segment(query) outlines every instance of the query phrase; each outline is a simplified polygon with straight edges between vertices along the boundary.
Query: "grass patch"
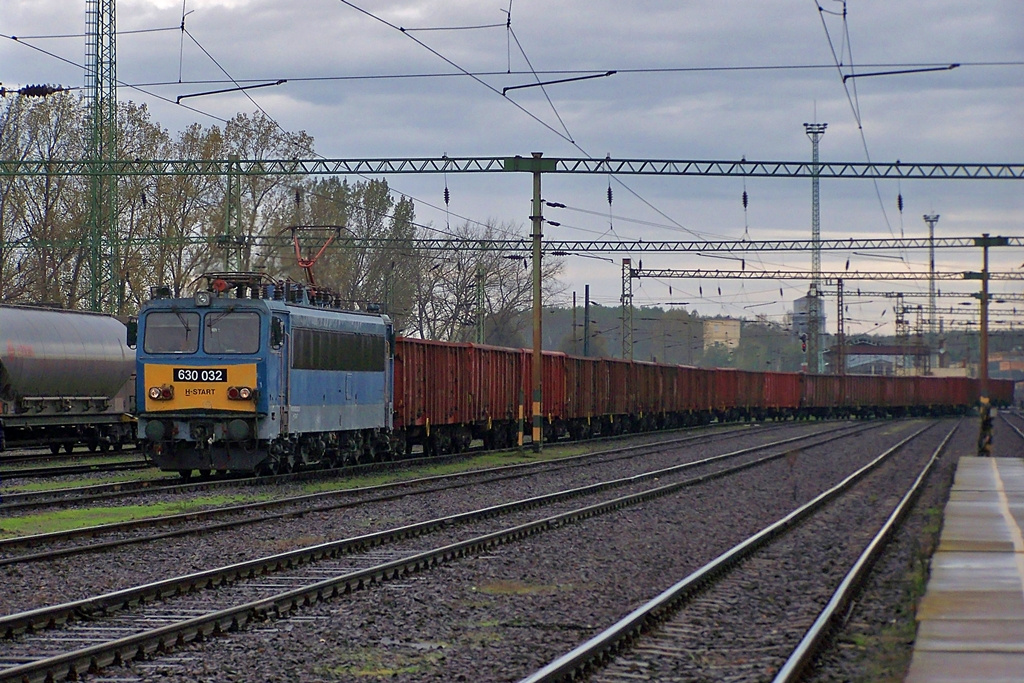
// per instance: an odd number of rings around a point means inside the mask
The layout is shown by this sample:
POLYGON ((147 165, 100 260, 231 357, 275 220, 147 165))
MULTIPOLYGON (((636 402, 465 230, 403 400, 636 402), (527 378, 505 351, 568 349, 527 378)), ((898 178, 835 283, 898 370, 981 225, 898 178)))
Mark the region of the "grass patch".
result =
POLYGON ((274 496, 228 495, 203 497, 171 502, 156 502, 145 505, 91 507, 82 509, 67 509, 4 519, 0 520, 0 537, 14 537, 62 531, 90 526, 144 519, 236 504, 270 499, 274 496))
POLYGON ((479 586, 474 589, 478 592, 489 595, 506 596, 547 595, 553 594, 562 589, 560 586, 549 584, 531 584, 519 581, 505 580, 501 580, 479 586))
POLYGON ((925 521, 915 541, 916 547, 908 567, 902 578, 903 593, 895 608, 891 622, 884 626, 878 634, 854 634, 845 639, 849 646, 856 648, 864 653, 864 670, 853 679, 853 683, 898 683, 902 681, 909 666, 917 629, 916 608, 926 591, 929 574, 929 560, 939 537, 943 519, 943 508, 933 506, 924 510, 925 521))
POLYGON ((180 481, 177 477, 170 476, 154 467, 126 472, 84 474, 77 478, 66 478, 58 480, 20 484, 5 480, 2 489, 3 493, 18 493, 48 491, 68 488, 119 483, 127 483, 142 480, 147 480, 166 476, 169 482, 180 481))
POLYGON ((593 450, 592 446, 574 444, 565 446, 547 447, 540 455, 527 451, 508 451, 484 454, 455 462, 431 464, 394 472, 360 476, 337 480, 313 482, 303 485, 303 492, 314 493, 390 484, 425 477, 456 474, 494 467, 526 463, 550 461, 585 454, 593 450))
POLYGON ((445 643, 415 643, 408 646, 421 651, 412 653, 398 652, 373 648, 368 648, 347 654, 350 663, 328 667, 319 667, 314 671, 318 675, 339 680, 364 679, 386 679, 402 675, 424 673, 435 667, 444 657, 443 650, 449 646, 445 643))
POLYGON ((23 462, 11 465, 7 468, 8 472, 15 473, 21 470, 29 470, 41 467, 70 467, 86 465, 93 465, 97 466, 141 461, 144 459, 140 453, 114 453, 104 456, 90 456, 83 454, 48 456, 40 456, 39 462, 23 462))

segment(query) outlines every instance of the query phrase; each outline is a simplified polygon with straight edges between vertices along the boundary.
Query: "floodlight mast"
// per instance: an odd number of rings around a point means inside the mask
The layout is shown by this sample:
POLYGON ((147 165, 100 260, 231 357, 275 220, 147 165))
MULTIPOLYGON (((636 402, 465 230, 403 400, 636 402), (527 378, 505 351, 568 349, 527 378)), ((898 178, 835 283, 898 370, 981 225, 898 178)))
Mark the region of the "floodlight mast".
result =
POLYGON ((820 343, 821 325, 819 302, 820 302, 821 244, 820 230, 819 141, 827 128, 827 123, 804 123, 805 131, 812 143, 812 164, 811 168, 812 186, 812 279, 808 294, 809 309, 808 314, 808 349, 807 364, 809 373, 820 373, 823 356, 820 343))
POLYGON ((934 240, 935 226, 940 218, 939 214, 927 214, 922 217, 929 227, 929 271, 930 275, 928 305, 928 328, 930 333, 934 334, 936 330, 936 297, 935 274, 935 244, 934 240))

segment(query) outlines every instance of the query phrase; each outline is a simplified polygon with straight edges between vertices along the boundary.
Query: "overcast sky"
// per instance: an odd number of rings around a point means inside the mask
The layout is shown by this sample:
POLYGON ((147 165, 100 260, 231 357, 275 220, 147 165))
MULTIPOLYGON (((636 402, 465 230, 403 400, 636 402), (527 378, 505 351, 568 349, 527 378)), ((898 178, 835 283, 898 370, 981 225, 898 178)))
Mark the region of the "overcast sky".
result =
MULTIPOLYGON (((808 160, 812 149, 803 122, 828 123, 821 145, 822 161, 1023 162, 1024 153, 1024 4, 1019 0, 849 0, 846 7, 836 0, 806 0, 645 0, 480 1, 185 0, 187 36, 181 32, 182 0, 120 0, 117 9, 118 32, 170 27, 175 30, 121 34, 117 43, 119 99, 146 102, 156 120, 173 132, 194 121, 210 126, 257 105, 239 93, 188 99, 200 113, 172 104, 178 95, 231 86, 195 84, 197 80, 289 79, 284 85, 250 91, 250 97, 285 129, 312 134, 319 154, 331 158, 544 155, 558 157, 754 160, 808 160), (619 72, 608 77, 511 91, 503 98, 501 88, 609 70, 619 72), (842 80, 842 75, 955 64, 958 69, 842 80), (411 30, 483 26, 464 30, 411 30)), ((547 209, 547 237, 571 239, 810 238, 810 179, 559 176, 544 177, 544 199, 565 203, 570 209, 547 209), (607 199, 609 181, 614 191, 611 219, 607 199), (746 214, 740 201, 745 188, 750 201, 746 214)), ((873 181, 843 179, 821 181, 822 238, 927 236, 924 213, 940 213, 937 236, 1022 235, 1023 181, 873 181)), ((84 3, 70 0, 0 0, 0 81, 8 86, 39 82, 82 85, 82 69, 27 47, 32 44, 80 66, 84 59, 84 3), (25 38, 45 34, 72 34, 67 38, 25 38)), ((418 222, 443 230, 447 222, 494 220, 527 228, 532 184, 523 174, 456 175, 388 177, 391 187, 416 199, 418 222), (442 210, 445 181, 451 193, 450 216, 442 210)), ((806 291, 807 282, 644 280, 633 285, 636 305, 683 300, 704 315, 782 315, 791 300, 806 291)), ((620 294, 620 255, 613 262, 577 257, 566 259, 566 302, 588 282, 596 301, 615 306, 620 294)), ((852 270, 927 269, 927 252, 909 252, 910 266, 891 259, 825 252, 822 269, 842 269, 849 255, 852 270)), ((644 268, 729 268, 736 263, 691 255, 643 255, 644 268)), ((853 332, 872 329, 889 302, 849 300, 853 332)), ((768 253, 747 258, 747 267, 810 268, 810 253, 768 253)), ((978 251, 938 252, 939 270, 981 269, 978 251)), ((1024 253, 993 252, 993 269, 1020 269, 1024 253)), ((861 289, 927 291, 927 283, 860 283, 861 289)), ((1019 286, 995 284, 995 291, 1021 291, 1019 286)), ((835 314, 828 303, 828 328, 834 330, 835 314)))

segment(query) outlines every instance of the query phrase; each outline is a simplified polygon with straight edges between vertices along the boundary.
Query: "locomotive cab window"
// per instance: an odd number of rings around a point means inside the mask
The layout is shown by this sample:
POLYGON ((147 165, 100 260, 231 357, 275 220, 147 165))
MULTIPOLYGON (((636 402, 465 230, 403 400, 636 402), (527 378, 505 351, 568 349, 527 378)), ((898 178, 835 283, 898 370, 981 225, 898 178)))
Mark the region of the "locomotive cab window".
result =
POLYGON ((237 312, 210 312, 205 316, 204 331, 204 351, 209 354, 250 354, 258 352, 260 345, 260 318, 256 312, 237 312))
POLYGON ((199 328, 199 314, 192 312, 185 313, 173 312, 151 312, 146 316, 143 349, 148 353, 174 353, 189 354, 194 353, 198 350, 199 328))

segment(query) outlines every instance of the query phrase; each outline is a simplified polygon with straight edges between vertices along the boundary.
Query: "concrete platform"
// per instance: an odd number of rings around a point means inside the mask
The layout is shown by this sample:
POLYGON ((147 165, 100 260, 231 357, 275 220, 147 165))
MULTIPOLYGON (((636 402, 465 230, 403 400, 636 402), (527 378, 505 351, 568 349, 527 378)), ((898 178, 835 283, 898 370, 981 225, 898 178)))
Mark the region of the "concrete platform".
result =
POLYGON ((961 457, 946 510, 939 547, 932 559, 931 576, 917 616, 918 628, 911 668, 905 681, 915 683, 962 683, 968 681, 1024 681, 1024 506, 1024 460, 1013 458, 961 457))

